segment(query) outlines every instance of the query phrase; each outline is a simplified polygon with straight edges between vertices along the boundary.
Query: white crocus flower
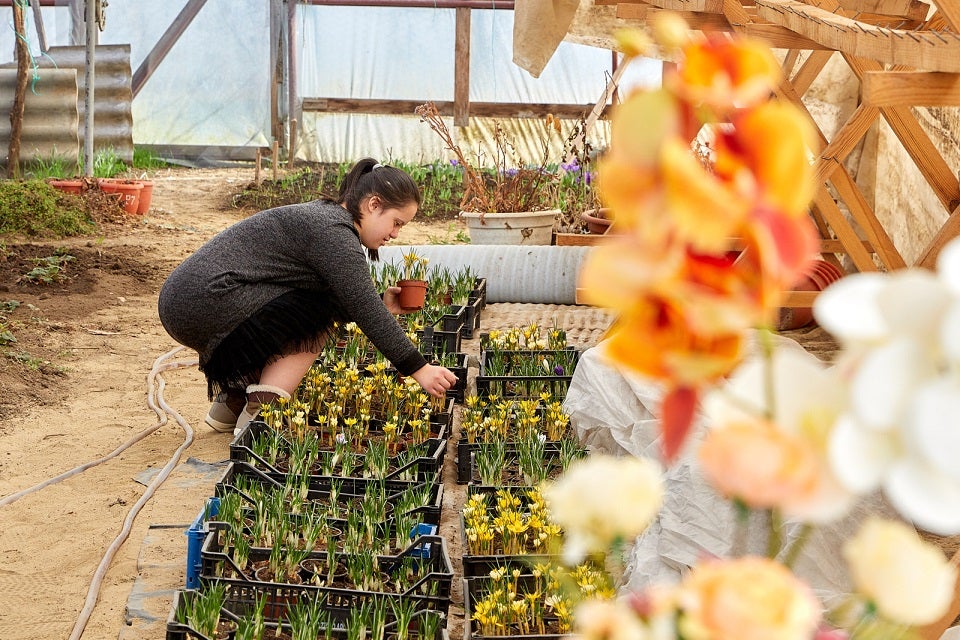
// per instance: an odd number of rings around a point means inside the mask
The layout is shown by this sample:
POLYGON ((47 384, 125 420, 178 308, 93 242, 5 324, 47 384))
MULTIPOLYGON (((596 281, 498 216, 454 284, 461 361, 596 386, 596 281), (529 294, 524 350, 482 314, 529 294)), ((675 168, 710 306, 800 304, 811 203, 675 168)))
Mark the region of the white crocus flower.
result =
POLYGON ((954 241, 942 251, 937 273, 912 268, 888 274, 857 274, 846 277, 823 292, 813 308, 818 322, 838 339, 844 349, 838 365, 849 379, 849 398, 846 410, 838 419, 830 437, 830 462, 841 483, 852 492, 865 493, 880 488, 900 514, 927 530, 944 536, 960 533, 960 473, 955 462, 960 454, 960 288, 960 241, 954 241))
POLYGON ((703 404, 703 412, 711 429, 719 429, 745 419, 767 416, 777 428, 803 439, 812 445, 820 461, 816 490, 807 500, 782 506, 786 515, 810 522, 823 523, 833 521, 845 515, 855 501, 855 494, 844 487, 834 475, 828 460, 828 444, 831 430, 844 406, 845 394, 842 382, 837 375, 812 355, 800 348, 792 348, 789 342, 774 349, 771 364, 759 358, 750 360, 736 370, 726 384, 706 397, 703 404), (768 398, 773 398, 773 407, 767 408, 768 398))

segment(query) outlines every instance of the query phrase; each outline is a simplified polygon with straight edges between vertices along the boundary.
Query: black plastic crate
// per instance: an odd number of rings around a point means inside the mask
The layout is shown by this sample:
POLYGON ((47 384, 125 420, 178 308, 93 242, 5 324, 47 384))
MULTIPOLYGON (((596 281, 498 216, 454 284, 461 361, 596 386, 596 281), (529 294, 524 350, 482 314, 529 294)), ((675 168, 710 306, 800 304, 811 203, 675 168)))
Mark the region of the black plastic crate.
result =
POLYGON ((460 520, 461 540, 463 551, 462 557, 463 577, 469 577, 488 576, 491 570, 505 567, 510 570, 519 569, 524 572, 529 571, 534 564, 559 564, 561 560, 560 554, 538 553, 477 555, 469 553, 464 520, 461 513, 460 520))
MULTIPOLYGON (((485 445, 481 443, 470 443, 462 438, 457 444, 457 484, 479 484, 480 480, 477 470, 476 455, 485 445)), ((554 472, 559 472, 560 466, 560 456, 561 450, 559 441, 548 441, 544 443, 545 457, 549 463, 555 465, 554 472)), ((516 461, 518 449, 515 442, 505 443, 506 456, 508 460, 514 459, 506 465, 505 471, 519 473, 519 467, 516 461)), ((503 479, 503 486, 522 486, 528 483, 518 480, 512 482, 508 477, 503 479)), ((586 448, 580 448, 579 455, 586 456, 586 448)))
POLYGON ((483 277, 478 277, 475 281, 475 286, 468 296, 468 302, 480 301, 480 310, 485 309, 487 302, 487 279, 483 277))
POLYGON ((466 321, 466 307, 461 305, 449 305, 446 312, 442 315, 440 319, 436 324, 443 331, 462 331, 466 321))
POLYGON ((562 372, 551 371, 549 375, 572 377, 582 352, 579 348, 572 346, 557 350, 519 350, 495 349, 484 346, 484 336, 489 334, 481 334, 480 375, 488 376, 489 361, 498 354, 505 359, 507 368, 514 368, 518 360, 529 360, 544 357, 555 359, 559 358, 570 363, 569 369, 562 372))
POLYGON ((483 301, 478 298, 469 301, 465 307, 466 313, 465 321, 462 331, 462 337, 466 339, 470 339, 474 338, 481 325, 481 313, 484 307, 483 301))
MULTIPOLYGON (((387 505, 394 505, 403 494, 413 490, 422 490, 427 486, 430 491, 429 503, 415 510, 421 522, 439 525, 443 498, 443 486, 438 472, 432 479, 423 481, 373 480, 362 478, 340 478, 325 476, 312 476, 309 482, 307 500, 322 500, 325 496, 329 497, 332 482, 342 482, 340 494, 341 501, 349 501, 363 496, 370 483, 384 484, 387 494, 387 505)), ((239 476, 276 489, 283 489, 287 475, 263 472, 244 462, 231 462, 215 486, 215 495, 219 497, 231 492, 243 494, 236 488, 235 483, 239 476)), ((250 496, 243 496, 249 500, 250 496)))
MULTIPOLYGON (((434 476, 437 472, 441 471, 446 450, 446 440, 441 438, 431 438, 422 443, 422 454, 399 466, 395 462, 399 456, 393 457, 391 465, 395 469, 383 477, 386 480, 403 479, 411 474, 415 479, 425 480, 434 476)), ((276 467, 254 452, 253 444, 256 439, 273 430, 262 421, 253 421, 249 428, 230 444, 230 460, 247 463, 264 472, 277 474, 285 473, 284 469, 276 467)), ((289 446, 288 441, 282 437, 282 442, 289 446)), ((358 456, 362 458, 361 452, 358 456)), ((331 453, 326 451, 321 453, 331 453)))
MULTIPOLYGON (((463 577, 464 621, 463 640, 483 640, 487 638, 495 638, 502 639, 505 635, 513 640, 568 640, 574 636, 568 634, 552 633, 523 635, 517 630, 510 630, 504 635, 491 636, 484 635, 480 632, 472 618, 474 603, 480 601, 485 595, 491 581, 488 576, 482 577, 463 577)), ((520 579, 523 588, 527 588, 533 580, 533 576, 521 574, 520 579)), ((541 619, 545 624, 554 625, 557 619, 553 614, 547 614, 541 619)))
POLYGON ((462 338, 462 326, 452 330, 437 329, 434 327, 427 327, 416 332, 419 340, 419 347, 421 352, 426 356, 444 352, 450 353, 460 351, 462 338))
MULTIPOLYGON (((420 536, 402 553, 395 556, 379 556, 380 565, 388 572, 391 564, 399 564, 407 557, 414 557, 419 564, 427 564, 428 570, 409 588, 402 593, 378 592, 311 585, 268 582, 247 579, 227 578, 209 574, 206 570, 208 566, 215 572, 216 565, 229 566, 238 571, 232 560, 226 553, 214 547, 207 549, 201 579, 203 583, 220 582, 227 586, 227 597, 223 607, 235 613, 241 613, 252 608, 260 594, 266 594, 271 602, 264 616, 270 619, 286 618, 287 609, 304 597, 323 597, 324 610, 339 611, 344 617, 353 609, 363 604, 365 600, 373 598, 403 598, 415 602, 418 610, 429 609, 438 611, 446 615, 449 609, 453 572, 445 539, 440 536, 420 536), (429 556, 425 557, 424 551, 428 547, 429 556), (422 593, 427 588, 433 593, 422 593)), ((325 552, 316 552, 310 557, 325 557, 325 552)), ((210 536, 208 540, 215 541, 215 536, 210 536)))
MULTIPOLYGON (((166 640, 213 640, 198 633, 187 625, 177 621, 177 612, 191 592, 175 591, 171 611, 167 619, 166 640)), ((439 613, 424 610, 416 612, 407 631, 410 640, 449 640, 449 635, 445 627, 446 621, 442 620, 435 635, 426 636, 421 632, 420 619, 427 614, 439 613)), ((332 615, 332 628, 322 630, 322 637, 328 637, 334 640, 347 640, 347 626, 350 612, 333 612, 347 615, 332 615)), ((264 639, 273 638, 278 629, 289 636, 293 629, 285 621, 277 622, 266 621, 264 639)), ((388 621, 384 627, 384 637, 388 639, 396 637, 397 623, 393 618, 392 612, 387 611, 388 621)), ((238 615, 223 607, 220 615, 237 622, 243 614, 238 615)))

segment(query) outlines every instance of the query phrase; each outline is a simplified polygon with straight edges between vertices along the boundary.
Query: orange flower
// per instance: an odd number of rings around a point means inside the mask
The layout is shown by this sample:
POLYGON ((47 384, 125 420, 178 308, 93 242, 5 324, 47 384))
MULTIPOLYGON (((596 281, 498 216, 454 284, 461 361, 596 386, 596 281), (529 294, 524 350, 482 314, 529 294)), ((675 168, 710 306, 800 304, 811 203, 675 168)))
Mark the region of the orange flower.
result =
POLYGON ((683 57, 674 76, 668 78, 664 81, 683 98, 693 104, 702 104, 723 115, 732 107, 747 107, 767 99, 781 77, 780 69, 768 46, 758 41, 742 38, 734 39, 718 34, 708 34, 703 40, 689 42, 682 50, 683 57))
POLYGON ((679 630, 686 640, 808 640, 813 637, 821 614, 821 608, 808 586, 799 580, 782 565, 766 558, 746 557, 733 560, 716 560, 703 563, 695 567, 678 587, 677 602, 680 608, 679 630))
POLYGON ((819 460, 816 451, 808 441, 788 433, 765 421, 745 421, 719 426, 708 431, 699 451, 699 459, 706 476, 724 497, 737 498, 753 508, 784 508, 793 503, 806 502, 819 487, 819 460))

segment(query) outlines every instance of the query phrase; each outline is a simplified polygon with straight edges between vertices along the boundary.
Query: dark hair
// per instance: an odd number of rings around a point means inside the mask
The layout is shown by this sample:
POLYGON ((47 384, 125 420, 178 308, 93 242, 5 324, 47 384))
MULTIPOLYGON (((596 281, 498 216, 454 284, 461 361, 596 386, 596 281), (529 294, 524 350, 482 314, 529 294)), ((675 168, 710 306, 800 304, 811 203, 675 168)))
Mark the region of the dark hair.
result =
MULTIPOLYGON (((372 195, 378 195, 385 208, 401 208, 414 201, 419 209, 421 202, 421 195, 418 187, 411 177, 404 171, 395 167, 381 164, 373 158, 365 158, 356 162, 342 180, 336 202, 345 206, 355 222, 359 224, 362 216, 359 204, 365 198, 372 195)), ((375 261, 379 259, 377 250, 367 250, 370 258, 375 261)))

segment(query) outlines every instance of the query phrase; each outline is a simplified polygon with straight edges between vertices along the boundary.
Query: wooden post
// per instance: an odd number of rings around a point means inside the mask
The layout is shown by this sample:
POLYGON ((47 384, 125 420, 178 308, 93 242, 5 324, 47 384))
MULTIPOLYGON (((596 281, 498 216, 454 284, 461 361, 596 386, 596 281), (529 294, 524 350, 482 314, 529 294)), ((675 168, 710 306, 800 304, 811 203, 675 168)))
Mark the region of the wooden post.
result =
POLYGON ((262 150, 258 147, 256 151, 255 164, 255 177, 254 182, 257 187, 259 187, 262 179, 261 175, 262 159, 262 150))
POLYGON ((274 140, 272 144, 272 170, 273 180, 276 181, 279 179, 279 141, 274 140))
POLYGON ((293 167, 295 160, 297 136, 297 119, 290 119, 289 145, 288 162, 288 167, 293 167))
POLYGON ((33 11, 36 33, 37 31, 38 42, 42 52, 47 52, 48 48, 42 16, 41 8, 39 0, 31 0, 31 4, 33 11))
POLYGON ((454 79, 454 126, 467 126, 469 118, 470 64, 471 26, 471 8, 456 8, 454 79))
MULTIPOLYGON (((17 82, 13 104, 9 115, 11 126, 10 138, 8 150, 7 173, 7 178, 18 178, 20 174, 20 140, 22 131, 28 75, 28 61, 29 53, 24 37, 16 37, 17 65, 17 82)), ((25 18, 22 5, 12 2, 13 16, 15 34, 25 36, 25 18)))

